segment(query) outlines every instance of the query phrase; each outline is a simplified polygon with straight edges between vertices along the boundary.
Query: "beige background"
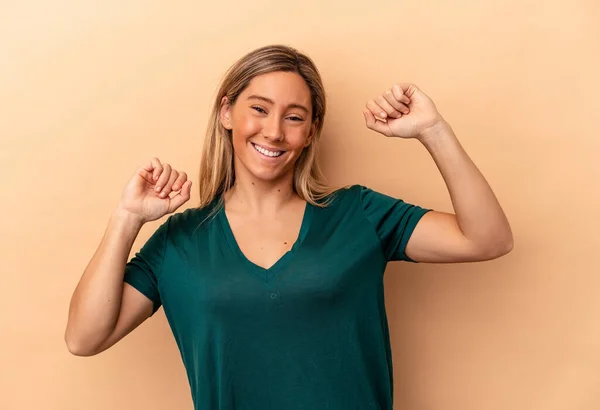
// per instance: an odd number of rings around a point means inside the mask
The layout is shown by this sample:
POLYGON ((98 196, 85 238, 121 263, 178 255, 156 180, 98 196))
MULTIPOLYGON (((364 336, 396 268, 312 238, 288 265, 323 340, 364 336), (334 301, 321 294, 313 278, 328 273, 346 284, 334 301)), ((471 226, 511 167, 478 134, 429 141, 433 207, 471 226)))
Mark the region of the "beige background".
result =
MULTIPOLYGON (((391 264, 386 275, 386 295, 394 351, 396 410, 600 410, 600 309, 599 214, 600 6, 597 0, 559 0, 351 1, 125 1, 1 1, 0 8, 0 161, 2 183, 0 341, 0 409, 98 410, 103 409, 192 409, 185 371, 162 310, 112 349, 91 359, 70 356, 62 340, 70 295, 102 235, 124 185, 136 168, 153 155, 190 173, 196 182, 199 155, 210 102, 223 72, 234 60, 255 47, 278 42, 292 45, 310 54, 320 67, 329 96, 322 163, 333 184, 359 183, 424 206, 451 211, 449 196, 433 162, 418 142, 386 139, 366 129, 361 112, 364 102, 399 81, 414 82, 433 98, 495 190, 510 219, 515 235, 515 251, 500 260, 462 265, 391 264)), ((144 228, 133 249, 137 250, 161 221, 144 228)))

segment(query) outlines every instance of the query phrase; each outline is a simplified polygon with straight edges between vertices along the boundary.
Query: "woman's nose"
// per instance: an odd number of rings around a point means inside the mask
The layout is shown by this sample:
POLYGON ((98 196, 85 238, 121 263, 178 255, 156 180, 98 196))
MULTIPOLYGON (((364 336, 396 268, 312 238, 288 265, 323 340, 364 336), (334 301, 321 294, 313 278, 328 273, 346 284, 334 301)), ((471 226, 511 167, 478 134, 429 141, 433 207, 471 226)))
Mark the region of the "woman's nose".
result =
POLYGON ((278 141, 283 140, 283 129, 280 119, 275 116, 271 116, 267 118, 263 127, 263 136, 268 139, 278 141))

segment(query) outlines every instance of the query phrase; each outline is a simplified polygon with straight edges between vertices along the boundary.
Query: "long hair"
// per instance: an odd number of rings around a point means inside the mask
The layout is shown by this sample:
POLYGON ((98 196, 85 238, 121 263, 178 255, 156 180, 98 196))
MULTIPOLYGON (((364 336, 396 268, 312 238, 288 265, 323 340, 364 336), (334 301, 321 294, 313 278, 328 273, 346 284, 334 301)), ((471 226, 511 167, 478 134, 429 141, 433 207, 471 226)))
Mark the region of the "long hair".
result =
POLYGON ((290 47, 282 45, 271 45, 256 49, 244 56, 231 66, 226 73, 215 98, 208 124, 201 157, 199 176, 199 208, 205 207, 232 187, 235 181, 232 136, 231 131, 224 128, 220 121, 221 100, 226 96, 230 104, 235 104, 237 99, 254 77, 271 72, 281 71, 297 73, 304 79, 310 90, 312 107, 312 122, 315 127, 315 133, 310 145, 303 150, 294 167, 294 189, 301 198, 316 206, 326 206, 329 195, 336 190, 328 186, 318 166, 317 156, 326 108, 326 96, 320 75, 314 63, 309 57, 290 47))

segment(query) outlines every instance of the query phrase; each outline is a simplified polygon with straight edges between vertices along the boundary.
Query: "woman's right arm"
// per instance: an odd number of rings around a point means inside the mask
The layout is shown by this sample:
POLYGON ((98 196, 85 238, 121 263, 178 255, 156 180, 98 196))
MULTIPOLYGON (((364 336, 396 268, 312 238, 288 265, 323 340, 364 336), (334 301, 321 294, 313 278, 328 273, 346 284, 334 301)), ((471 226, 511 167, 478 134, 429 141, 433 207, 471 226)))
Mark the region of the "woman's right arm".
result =
POLYGON ((118 209, 112 214, 102 241, 85 270, 73 294, 70 304, 68 322, 65 334, 65 341, 70 352, 76 355, 87 356, 99 353, 109 347, 108 340, 112 338, 114 344, 150 316, 152 309, 152 301, 123 281, 125 268, 130 251, 142 225, 138 218, 118 209))
POLYGON ((119 207, 112 213, 107 228, 99 246, 85 270, 71 298, 65 337, 65 341, 70 352, 79 356, 89 356, 97 354, 107 349, 123 338, 151 315, 153 306, 151 301, 135 288, 124 282, 125 267, 134 242, 143 224, 173 212, 190 198, 191 181, 187 181, 187 175, 176 171, 167 164, 162 164, 155 158, 137 172, 126 187, 119 207), (169 198, 169 193, 180 190, 179 194, 169 198))

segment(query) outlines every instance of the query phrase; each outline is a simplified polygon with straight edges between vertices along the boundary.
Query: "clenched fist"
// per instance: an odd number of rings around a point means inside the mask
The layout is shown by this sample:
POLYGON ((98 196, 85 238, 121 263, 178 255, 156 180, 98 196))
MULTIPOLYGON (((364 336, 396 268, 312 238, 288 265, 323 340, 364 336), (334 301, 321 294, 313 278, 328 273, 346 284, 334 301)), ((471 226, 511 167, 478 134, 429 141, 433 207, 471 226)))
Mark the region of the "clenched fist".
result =
POLYGON ((136 172, 124 189, 118 209, 134 215, 142 223, 156 220, 165 215, 173 212, 190 199, 192 181, 187 180, 187 174, 174 169, 168 164, 162 164, 158 158, 154 158, 136 172), (179 192, 173 196, 169 195, 174 192, 179 192))
POLYGON ((367 127, 388 137, 419 138, 426 130, 430 129, 444 121, 432 100, 416 86, 412 84, 396 84, 379 96, 368 101, 363 112, 367 127))

